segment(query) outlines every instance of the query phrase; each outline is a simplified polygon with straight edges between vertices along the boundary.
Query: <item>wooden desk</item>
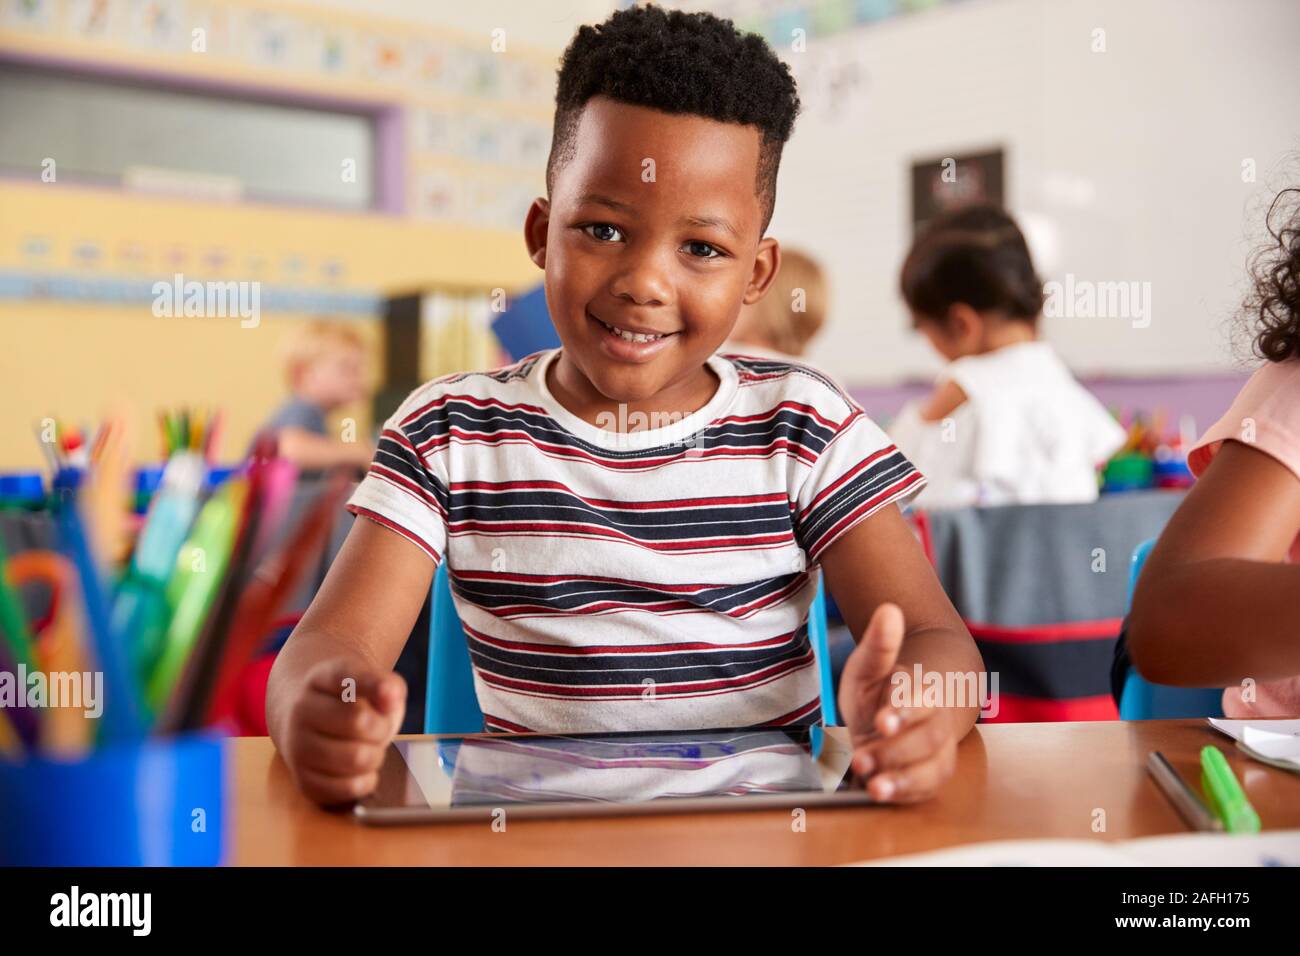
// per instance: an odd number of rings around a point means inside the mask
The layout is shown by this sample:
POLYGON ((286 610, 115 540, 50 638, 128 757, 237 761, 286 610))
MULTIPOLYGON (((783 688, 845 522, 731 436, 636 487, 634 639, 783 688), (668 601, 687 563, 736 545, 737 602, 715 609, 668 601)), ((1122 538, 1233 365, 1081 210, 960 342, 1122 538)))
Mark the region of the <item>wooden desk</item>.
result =
POLYGON ((1185 779, 1199 782, 1199 750, 1208 742, 1223 749, 1267 829, 1300 828, 1300 777, 1250 760, 1236 750, 1235 744, 1200 720, 1010 724, 979 726, 960 746, 956 774, 936 799, 915 807, 870 807, 808 810, 805 832, 793 832, 789 810, 562 820, 509 820, 506 832, 495 833, 484 823, 378 828, 359 825, 348 814, 321 811, 299 794, 268 738, 232 739, 230 753, 234 773, 232 862, 239 865, 655 865, 659 864, 830 865, 989 840, 1028 838, 1122 839, 1187 831, 1183 823, 1144 771, 1147 751, 1161 750, 1185 779), (1092 832, 1096 810, 1105 812, 1105 833, 1092 832))

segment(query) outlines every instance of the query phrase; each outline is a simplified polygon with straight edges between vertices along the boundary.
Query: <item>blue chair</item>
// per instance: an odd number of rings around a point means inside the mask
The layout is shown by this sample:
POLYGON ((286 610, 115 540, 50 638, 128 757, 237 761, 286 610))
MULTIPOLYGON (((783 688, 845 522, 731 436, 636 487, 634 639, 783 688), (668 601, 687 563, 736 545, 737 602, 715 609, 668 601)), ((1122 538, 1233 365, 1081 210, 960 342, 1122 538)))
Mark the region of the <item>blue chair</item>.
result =
MULTIPOLYGON (((465 636, 453 601, 447 566, 444 560, 438 565, 431 591, 430 634, 427 671, 424 732, 450 734, 475 733, 483 731, 483 716, 477 698, 465 636)), ((827 726, 836 724, 836 711, 827 636, 826 593, 819 573, 818 590, 809 612, 809 638, 816 656, 821 688, 822 719, 827 726)))
MULTIPOLYGON (((1149 682, 1130 666, 1125 681, 1119 707, 1119 715, 1121 720, 1167 719, 1191 717, 1222 717, 1222 689, 1173 687, 1149 682)), ((1140 573, 1155 543, 1155 538, 1137 545, 1131 560, 1128 601, 1130 607, 1140 573)))
POLYGON ((482 732, 484 720, 477 698, 466 639, 453 601, 446 561, 438 565, 431 592, 430 631, 427 672, 424 732, 451 734, 482 732))
POLYGON ((822 576, 818 574, 818 589, 809 611, 808 624, 809 639, 814 651, 818 666, 823 724, 833 727, 837 722, 837 715, 831 657, 828 644, 827 609, 827 597, 822 576))

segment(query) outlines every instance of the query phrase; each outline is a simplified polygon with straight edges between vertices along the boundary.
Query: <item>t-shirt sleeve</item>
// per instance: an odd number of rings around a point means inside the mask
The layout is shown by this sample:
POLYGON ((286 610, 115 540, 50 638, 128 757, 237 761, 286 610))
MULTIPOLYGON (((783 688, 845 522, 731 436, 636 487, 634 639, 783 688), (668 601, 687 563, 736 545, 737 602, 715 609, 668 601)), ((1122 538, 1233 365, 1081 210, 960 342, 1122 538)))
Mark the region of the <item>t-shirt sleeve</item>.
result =
POLYGON ((1265 364, 1252 375, 1225 415, 1202 435, 1188 453, 1188 466, 1197 477, 1203 473, 1226 440, 1235 440, 1254 447, 1276 459, 1300 479, 1300 360, 1293 359, 1285 362, 1265 364))
POLYGON ((408 401, 386 422, 381 432, 369 471, 349 500, 347 506, 352 513, 369 519, 407 538, 427 553, 436 563, 444 554, 447 538, 448 487, 442 455, 433 455, 430 449, 438 444, 439 424, 436 413, 411 408, 408 401))
POLYGON ((325 435, 328 431, 325 415, 320 408, 308 402, 295 398, 281 405, 263 427, 268 430, 277 430, 283 428, 299 428, 318 435, 325 435))
POLYGON ((872 422, 860 408, 855 408, 829 439, 802 484, 796 498, 796 537, 810 564, 816 563, 823 551, 858 523, 888 504, 912 497, 924 486, 925 479, 881 429, 872 422))

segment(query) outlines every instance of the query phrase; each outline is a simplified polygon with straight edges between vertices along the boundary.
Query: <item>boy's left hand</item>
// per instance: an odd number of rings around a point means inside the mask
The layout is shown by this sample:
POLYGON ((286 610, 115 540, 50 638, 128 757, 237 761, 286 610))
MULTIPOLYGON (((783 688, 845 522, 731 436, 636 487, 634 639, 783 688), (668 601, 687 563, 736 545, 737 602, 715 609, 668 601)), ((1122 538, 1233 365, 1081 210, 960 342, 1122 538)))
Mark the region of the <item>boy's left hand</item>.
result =
POLYGON ((891 676, 898 671, 908 672, 896 663, 906 630, 903 613, 897 605, 885 603, 876 609, 861 640, 847 661, 841 678, 838 701, 841 718, 851 733, 854 752, 852 768, 859 779, 866 779, 866 789, 874 799, 884 802, 913 802, 931 798, 954 771, 958 735, 949 709, 923 705, 897 707, 891 701, 891 676))

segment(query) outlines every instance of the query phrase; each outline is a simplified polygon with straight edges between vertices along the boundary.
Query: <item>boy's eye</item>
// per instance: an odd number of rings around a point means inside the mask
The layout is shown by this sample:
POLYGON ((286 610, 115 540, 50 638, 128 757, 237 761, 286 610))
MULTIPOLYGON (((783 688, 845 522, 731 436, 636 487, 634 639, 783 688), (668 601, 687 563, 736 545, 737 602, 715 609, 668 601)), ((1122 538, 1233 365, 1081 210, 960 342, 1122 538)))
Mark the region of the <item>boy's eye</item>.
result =
POLYGON ((686 244, 686 248, 691 256, 695 257, 708 259, 717 258, 722 255, 721 251, 709 243, 701 241, 691 241, 686 244))
POLYGON ((598 241, 603 242, 610 242, 617 241, 621 236, 620 231, 615 227, 607 223, 596 223, 582 227, 584 232, 598 241))

